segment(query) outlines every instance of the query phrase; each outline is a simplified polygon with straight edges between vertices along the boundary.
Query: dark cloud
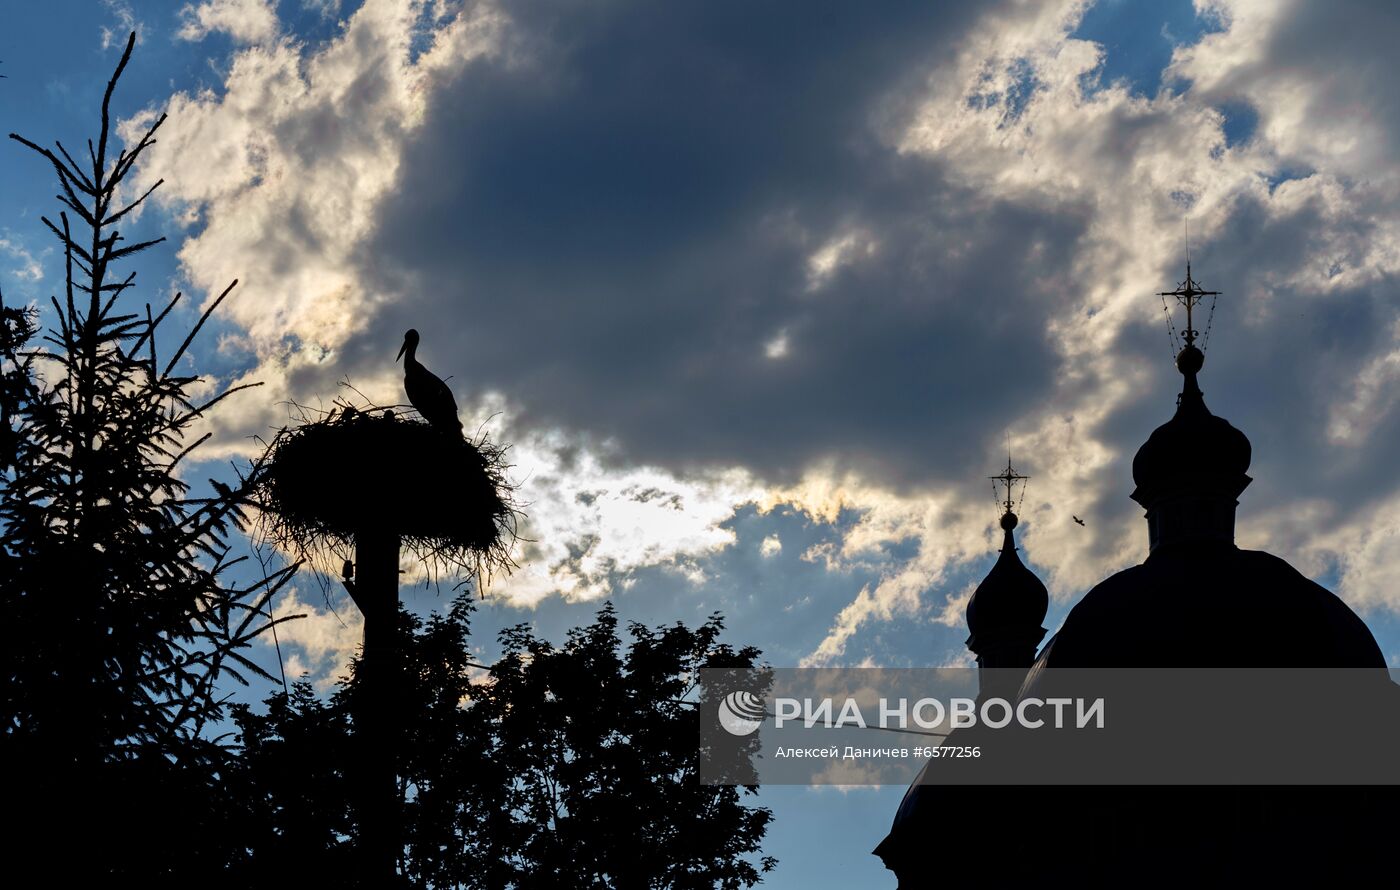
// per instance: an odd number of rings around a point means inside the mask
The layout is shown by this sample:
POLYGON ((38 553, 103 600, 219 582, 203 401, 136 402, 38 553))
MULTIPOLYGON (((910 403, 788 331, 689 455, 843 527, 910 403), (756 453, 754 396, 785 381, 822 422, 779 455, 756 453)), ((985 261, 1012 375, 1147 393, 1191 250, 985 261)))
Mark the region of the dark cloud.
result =
MULTIPOLYGON (((300 343, 324 345, 325 353, 288 361, 285 384, 295 393, 334 393, 335 378, 380 379, 404 329, 423 330, 422 358, 468 402, 489 391, 504 394, 515 442, 561 428, 572 447, 623 467, 657 463, 684 481, 698 468, 743 465, 780 484, 825 461, 858 477, 871 536, 909 537, 923 547, 909 564, 931 576, 968 556, 971 529, 994 518, 985 485, 1008 428, 1028 446, 1016 465, 1035 476, 1023 526, 1027 552, 1068 585, 1084 585, 1138 551, 1142 511, 1130 501, 1132 453, 1172 412, 1179 385, 1155 293, 1178 281, 1182 216, 1191 213, 1198 276, 1222 292, 1203 381, 1209 404, 1255 441, 1254 484, 1245 495, 1241 524, 1328 522, 1328 529, 1268 529, 1269 544, 1371 565, 1389 558, 1338 544, 1368 506, 1394 493, 1385 447, 1400 431, 1388 364, 1394 327, 1393 97, 1376 99, 1394 68, 1390 55, 1349 50, 1356 24, 1299 8, 1242 9, 1238 23, 1197 22, 1162 73, 1172 41, 1152 28, 1153 64, 1126 74, 1131 89, 1106 84, 1129 41, 1116 25, 1104 63, 1094 47, 1064 39, 1078 8, 1011 4, 771 5, 510 2, 504 43, 462 40, 416 71, 393 51, 395 26, 362 16, 326 54, 336 65, 304 90, 287 72, 318 67, 289 46, 274 77, 252 78, 218 117, 238 122, 270 83, 288 82, 292 113, 248 116, 247 133, 275 133, 275 155, 299 180, 230 205, 191 267, 224 262, 239 244, 281 239, 265 272, 300 343), (813 288, 812 256, 846 238, 846 260, 813 288), (340 298, 372 326, 345 342, 333 307, 340 298), (324 171, 349 194, 339 203, 305 184, 324 171), (381 198, 374 162, 398 173, 391 196, 381 198), (275 225, 235 225, 264 202, 275 225), (879 488, 910 495, 894 516, 879 488), (1310 28, 1324 45, 1303 54, 1298 36, 1310 28), (1316 128, 1298 122, 1298 110, 1316 111, 1316 128)), ((843 626, 902 612, 912 581, 896 575, 843 626)), ((281 359, 254 317, 247 326, 261 358, 281 359)), ((564 560, 599 542, 581 531, 564 560)), ((1362 25, 1387 31, 1379 12, 1362 25)), ((1192 14, 1178 2, 1166 19, 1192 14)))
POLYGON ((801 9, 765 4, 524 4, 509 5, 525 64, 478 63, 432 93, 425 125, 402 159, 402 178, 369 251, 382 287, 405 293, 346 354, 378 362, 404 327, 424 330, 424 358, 464 391, 498 390, 507 394, 527 424, 564 427, 617 439, 622 459, 676 466, 741 463, 782 482, 822 458, 899 484, 962 477, 984 463, 985 435, 1027 411, 1055 386, 1056 361, 1044 330, 1044 318, 1073 297, 1053 287, 1082 232, 1088 208, 1008 203, 960 187, 936 161, 898 153, 883 134, 897 129, 920 85, 958 46, 976 10, 965 4, 805 4, 801 9), (875 251, 838 269, 824 288, 808 293, 808 259, 824 242, 852 231, 864 233, 875 251), (785 332, 790 354, 770 360, 763 346, 785 332))

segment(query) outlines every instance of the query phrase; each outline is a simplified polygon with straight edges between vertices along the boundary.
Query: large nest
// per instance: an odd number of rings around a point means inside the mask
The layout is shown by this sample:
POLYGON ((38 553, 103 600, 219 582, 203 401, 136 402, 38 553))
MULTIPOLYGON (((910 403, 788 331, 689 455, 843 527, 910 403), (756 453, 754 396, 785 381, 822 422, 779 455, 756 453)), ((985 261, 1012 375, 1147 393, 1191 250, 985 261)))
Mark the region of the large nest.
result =
POLYGON ((258 476, 257 501, 264 514, 265 530, 272 541, 305 554, 350 543, 363 534, 395 534, 406 548, 426 561, 454 565, 488 577, 494 570, 511 567, 510 549, 515 540, 518 515, 511 486, 505 476, 504 449, 483 439, 473 443, 457 431, 445 432, 422 421, 376 409, 373 413, 349 407, 280 431, 270 443, 258 476))

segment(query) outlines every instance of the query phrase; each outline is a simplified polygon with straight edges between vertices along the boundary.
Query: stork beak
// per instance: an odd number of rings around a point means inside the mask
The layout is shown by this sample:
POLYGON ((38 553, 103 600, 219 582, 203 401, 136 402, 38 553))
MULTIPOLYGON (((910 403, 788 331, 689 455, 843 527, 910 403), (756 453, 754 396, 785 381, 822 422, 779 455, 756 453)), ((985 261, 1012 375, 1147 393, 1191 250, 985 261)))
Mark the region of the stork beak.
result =
POLYGON ((406 339, 398 352, 396 358, 396 362, 400 360, 406 350, 407 346, 407 341, 406 339))

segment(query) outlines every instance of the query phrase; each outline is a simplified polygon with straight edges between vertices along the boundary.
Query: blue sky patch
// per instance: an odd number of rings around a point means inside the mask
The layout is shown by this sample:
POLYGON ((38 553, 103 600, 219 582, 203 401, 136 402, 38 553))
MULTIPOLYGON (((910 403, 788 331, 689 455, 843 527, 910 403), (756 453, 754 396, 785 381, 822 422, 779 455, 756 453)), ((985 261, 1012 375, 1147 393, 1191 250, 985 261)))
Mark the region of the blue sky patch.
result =
POLYGON ((1197 15, 1191 0, 1164 0, 1152 3, 1133 3, 1126 0, 1099 0, 1086 13, 1071 37, 1100 43, 1106 51, 1102 65, 1086 83, 1086 92, 1093 92, 1089 81, 1096 80, 1099 89, 1122 80, 1134 94, 1153 96, 1161 89, 1164 69, 1169 65, 1175 47, 1195 43, 1205 34, 1221 30, 1220 23, 1211 17, 1201 17, 1197 15))
POLYGON ((1258 111, 1246 102, 1230 102, 1217 108, 1224 118, 1223 127, 1227 147, 1232 148, 1247 142, 1253 137, 1258 125, 1258 111))

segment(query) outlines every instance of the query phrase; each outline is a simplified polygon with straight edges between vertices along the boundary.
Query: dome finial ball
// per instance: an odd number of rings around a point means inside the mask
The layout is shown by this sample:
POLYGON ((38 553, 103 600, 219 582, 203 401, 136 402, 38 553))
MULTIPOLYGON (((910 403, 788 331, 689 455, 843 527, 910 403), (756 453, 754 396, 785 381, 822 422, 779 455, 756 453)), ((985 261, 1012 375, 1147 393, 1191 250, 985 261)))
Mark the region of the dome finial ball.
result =
POLYGON ((1204 353, 1194 345, 1188 345, 1182 349, 1177 358, 1176 363, 1178 370, 1185 375, 1197 374, 1202 368, 1204 363, 1204 353))

